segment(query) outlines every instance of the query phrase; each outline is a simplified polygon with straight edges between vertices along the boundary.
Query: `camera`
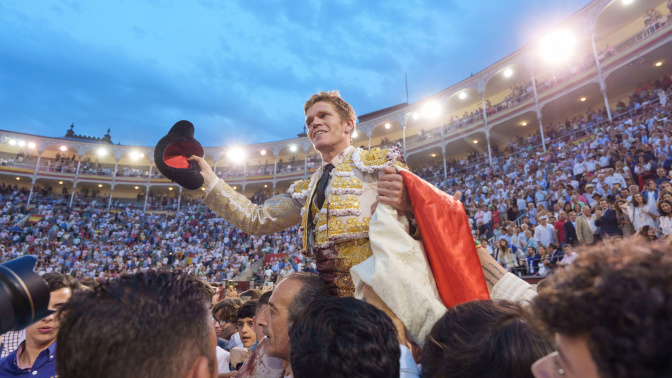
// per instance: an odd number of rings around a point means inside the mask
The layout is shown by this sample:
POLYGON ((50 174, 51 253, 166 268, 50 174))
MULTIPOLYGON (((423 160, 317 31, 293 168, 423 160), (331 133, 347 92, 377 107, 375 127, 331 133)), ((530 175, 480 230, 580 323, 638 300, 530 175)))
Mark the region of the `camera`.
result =
POLYGON ((50 291, 46 282, 37 274, 33 271, 37 261, 34 256, 25 256, 0 264, 0 334, 13 330, 21 330, 52 313, 48 308, 50 296, 50 291))

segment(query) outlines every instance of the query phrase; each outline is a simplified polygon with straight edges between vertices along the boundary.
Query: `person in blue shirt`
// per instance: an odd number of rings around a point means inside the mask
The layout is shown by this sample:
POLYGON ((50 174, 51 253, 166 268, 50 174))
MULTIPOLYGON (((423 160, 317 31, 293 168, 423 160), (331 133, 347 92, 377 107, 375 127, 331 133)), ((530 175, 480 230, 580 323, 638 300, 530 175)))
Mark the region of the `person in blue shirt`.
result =
POLYGON ((44 377, 49 378, 57 376, 56 361, 56 340, 59 328, 58 309, 69 300, 73 292, 79 290, 81 286, 78 280, 66 275, 57 273, 47 273, 42 276, 49 286, 50 292, 49 308, 55 312, 27 327, 25 331, 26 339, 19 345, 17 349, 0 361, 0 377, 44 377))

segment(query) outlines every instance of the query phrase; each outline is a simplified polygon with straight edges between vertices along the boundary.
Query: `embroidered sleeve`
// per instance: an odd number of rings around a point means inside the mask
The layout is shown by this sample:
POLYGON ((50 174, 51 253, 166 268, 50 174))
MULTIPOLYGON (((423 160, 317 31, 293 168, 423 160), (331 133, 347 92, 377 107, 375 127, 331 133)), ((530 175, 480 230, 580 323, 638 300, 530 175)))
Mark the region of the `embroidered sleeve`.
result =
POLYGON ((301 203, 292 197, 289 192, 277 195, 267 200, 261 205, 253 204, 248 198, 234 190, 221 179, 202 202, 234 226, 249 234, 256 235, 261 235, 274 233, 295 225, 301 221, 301 203))

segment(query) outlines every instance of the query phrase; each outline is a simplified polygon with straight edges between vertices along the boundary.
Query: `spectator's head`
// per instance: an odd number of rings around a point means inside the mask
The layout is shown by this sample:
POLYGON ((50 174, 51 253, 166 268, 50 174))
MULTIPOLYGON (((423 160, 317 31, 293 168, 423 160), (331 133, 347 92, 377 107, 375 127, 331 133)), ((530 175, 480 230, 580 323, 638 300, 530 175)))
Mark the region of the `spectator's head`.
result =
POLYGON ((566 211, 564 212, 569 213, 571 210, 571 204, 569 202, 565 202, 567 203, 564 203, 563 207, 563 211, 566 211))
POLYGON ((666 200, 664 200, 659 203, 658 207, 659 213, 662 216, 672 216, 672 201, 666 200))
POLYGON ((71 296, 82 288, 81 284, 75 279, 68 275, 57 273, 46 273, 41 278, 46 282, 50 292, 50 296, 48 308, 55 311, 55 312, 28 326, 25 330, 25 336, 27 341, 41 349, 45 349, 51 345, 56 339, 59 332, 60 318, 59 311, 71 297, 71 296))
POLYGON ((633 195, 639 192, 639 187, 636 185, 630 185, 629 187, 630 195, 633 195))
POLYGON ((252 346, 257 339, 254 327, 254 322, 255 312, 257 305, 256 301, 247 301, 238 309, 237 316, 237 326, 241 341, 244 347, 248 348, 252 346))
POLYGON ((585 186, 585 192, 589 194, 593 193, 594 189, 594 188, 593 184, 589 184, 585 186))
POLYGON ((215 321, 215 329, 217 337, 222 339, 229 340, 233 334, 234 334, 238 331, 237 326, 237 313, 239 308, 243 302, 239 299, 229 299, 223 300, 214 305, 212 309, 212 315, 215 321))
MULTIPOLYGON (((663 181, 660 185, 660 190, 663 191, 668 192, 672 191, 672 183, 671 183, 668 181, 663 181)), ((670 171, 671 173, 672 171, 672 170, 670 171)))
MULTIPOLYGON (((575 202, 573 206, 575 212, 580 213, 581 211, 581 204, 580 204, 577 202, 575 202)), ((572 202, 574 202, 573 200, 572 202)))
POLYGON ((217 363, 215 354, 216 338, 210 312, 208 299, 198 282, 181 272, 147 272, 121 276, 113 280, 104 281, 94 286, 92 292, 78 292, 63 308, 64 312, 58 342, 57 364, 60 376, 77 378, 82 377, 216 377, 217 363))
POLYGON ((260 290, 252 289, 248 290, 247 290, 240 295, 241 299, 245 302, 248 301, 254 301, 258 300, 262 293, 260 290))
MULTIPOLYGON (((546 253, 547 252, 546 247, 540 244, 538 247, 537 252, 540 255, 542 255, 546 253)), ((550 244, 549 245, 550 247, 550 244)))
POLYGON ((611 202, 608 200, 604 198, 600 200, 600 206, 603 211, 605 211, 610 208, 609 207, 611 202))
POLYGON ((650 179, 646 181, 646 185, 648 190, 650 191, 654 191, 656 188, 656 184, 654 180, 650 179))
POLYGON ((268 305, 269 299, 272 295, 272 291, 268 291, 263 293, 257 302, 255 310, 254 323, 254 330, 256 335, 256 339, 260 341, 264 338, 263 328, 259 324, 260 315, 264 312, 268 310, 268 305))
POLYGON ((661 199, 664 201, 672 201, 672 192, 670 191, 664 191, 663 193, 662 191, 661 199))
POLYGON ((290 360, 293 374, 295 378, 314 377, 398 377, 400 373, 399 359, 401 354, 396 329, 390 318, 382 311, 363 301, 352 298, 325 297, 314 300, 309 307, 296 318, 289 331, 289 338, 291 346, 291 356, 290 360))
POLYGON ((620 190, 620 194, 621 198, 626 199, 628 198, 630 194, 628 190, 628 189, 623 188, 620 190))
MULTIPOLYGON (((663 178, 667 176, 665 169, 662 167, 658 167, 656 171, 657 175, 659 178, 663 178)), ((664 160, 664 155, 660 154, 659 156, 662 156, 664 160)), ((648 185, 648 182, 647 183, 648 185)))
POLYGON ((329 289, 320 277, 314 274, 294 272, 288 275, 277 285, 269 299, 269 309, 261 314, 258 322, 268 339, 265 343, 265 350, 270 356, 289 361, 289 341, 288 330, 301 313, 314 299, 330 296, 329 289))
POLYGON ((588 206, 583 206, 581 209, 582 214, 586 217, 590 217, 591 215, 591 208, 588 206))
POLYGON ((560 368, 566 376, 597 377, 672 377, 672 338, 669 332, 672 327, 672 262, 668 246, 619 243, 597 247, 579 256, 570 269, 556 273, 549 281, 549 286, 538 294, 531 304, 534 315, 556 333, 559 353, 552 354, 535 364, 533 369, 538 377, 555 377, 560 368))
POLYGON ((533 362, 542 356, 551 352, 554 348, 553 338, 533 327, 526 317, 523 308, 514 302, 506 301, 474 301, 459 305, 449 310, 433 327, 424 344, 422 358, 423 377, 433 378, 438 377, 489 377, 493 376, 510 377, 532 377, 530 367, 533 362))
POLYGON ((636 207, 641 207, 647 205, 647 201, 646 196, 645 196, 641 193, 637 193, 632 196, 632 204, 636 207))
POLYGON ((570 255, 574 252, 573 251, 571 244, 565 244, 563 247, 563 252, 566 254, 570 255))
POLYGON ((536 254, 537 252, 537 250, 532 246, 528 246, 527 251, 528 252, 528 256, 532 256, 536 254))
POLYGON ((541 216, 539 220, 541 225, 544 226, 546 226, 547 222, 547 217, 545 216, 541 216))
POLYGON ((558 220, 561 221, 565 221, 567 218, 567 214, 564 210, 560 210, 558 214, 558 220))
POLYGON ((532 235, 531 231, 528 228, 524 233, 526 237, 527 238, 529 239, 532 235))

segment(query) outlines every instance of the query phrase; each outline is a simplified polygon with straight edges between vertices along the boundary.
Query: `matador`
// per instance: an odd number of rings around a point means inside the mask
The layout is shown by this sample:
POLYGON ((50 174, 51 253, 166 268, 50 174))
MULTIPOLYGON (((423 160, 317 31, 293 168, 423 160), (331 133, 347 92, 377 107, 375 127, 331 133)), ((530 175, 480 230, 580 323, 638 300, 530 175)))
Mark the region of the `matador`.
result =
POLYGON ((396 168, 407 169, 399 147, 383 149, 375 148, 368 151, 351 146, 351 137, 355 129, 355 113, 352 107, 334 92, 321 92, 310 97, 304 107, 308 137, 323 160, 320 168, 308 179, 294 183, 286 192, 274 196, 260 205, 255 204, 217 177, 204 160, 192 157, 198 162, 205 180, 206 194, 204 203, 234 226, 252 235, 269 234, 300 224, 303 237, 302 253, 314 257, 319 274, 335 296, 353 296, 354 288, 349 269, 372 255, 368 237, 369 223, 378 203, 388 204, 398 210, 402 217, 409 217, 407 232, 414 234, 413 219, 402 179, 396 168))

